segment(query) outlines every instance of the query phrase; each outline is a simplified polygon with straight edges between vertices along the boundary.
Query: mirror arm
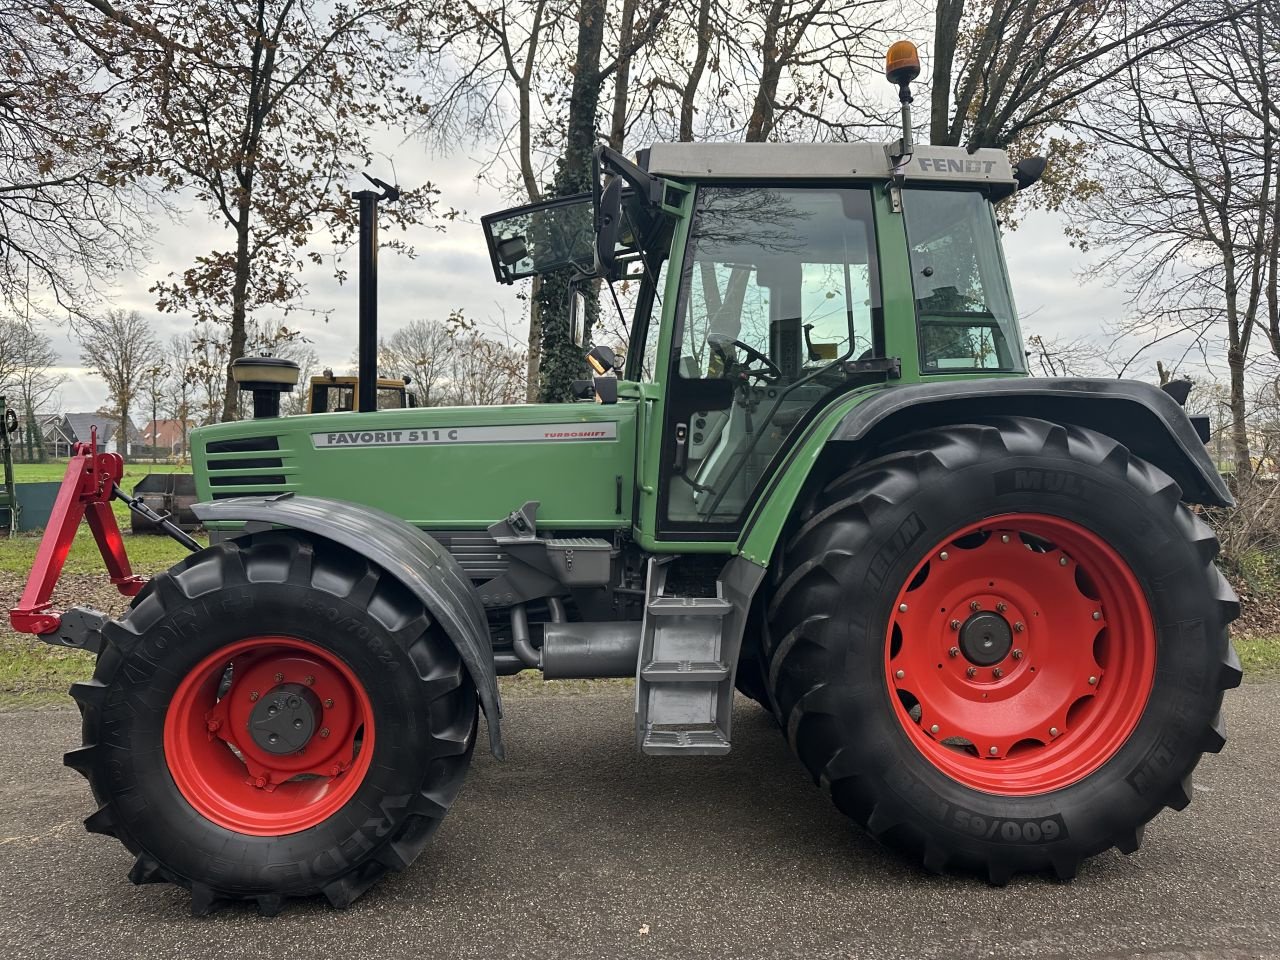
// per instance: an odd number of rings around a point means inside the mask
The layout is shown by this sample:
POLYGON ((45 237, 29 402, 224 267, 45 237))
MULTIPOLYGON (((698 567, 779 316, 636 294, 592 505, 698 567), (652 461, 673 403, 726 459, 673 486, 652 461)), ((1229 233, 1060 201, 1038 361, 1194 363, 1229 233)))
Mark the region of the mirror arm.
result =
POLYGON ((652 206, 660 206, 662 199, 662 188, 660 179, 651 175, 629 160, 621 153, 607 146, 602 145, 595 148, 593 160, 596 172, 593 185, 594 198, 598 204, 600 187, 599 182, 601 173, 608 172, 621 176, 641 196, 652 206))

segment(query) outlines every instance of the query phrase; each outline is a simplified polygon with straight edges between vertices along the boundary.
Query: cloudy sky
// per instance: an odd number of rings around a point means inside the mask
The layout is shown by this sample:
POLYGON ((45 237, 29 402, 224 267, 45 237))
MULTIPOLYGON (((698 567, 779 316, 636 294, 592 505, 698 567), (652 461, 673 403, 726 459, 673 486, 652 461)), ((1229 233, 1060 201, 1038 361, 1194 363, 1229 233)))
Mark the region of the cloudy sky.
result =
MULTIPOLYGON (((469 317, 496 327, 504 322, 512 333, 521 335, 524 319, 516 288, 495 283, 479 225, 479 216, 512 204, 495 187, 475 180, 479 151, 432 157, 419 143, 408 141, 389 151, 399 183, 407 186, 431 180, 442 190, 441 205, 466 211, 444 234, 422 226, 407 235, 418 253, 415 259, 386 254, 380 260, 380 328, 386 333, 415 318, 442 319, 461 306, 469 317)), ((1087 275, 1088 261, 1067 244, 1057 217, 1033 213, 1004 242, 1024 331, 1072 337, 1095 335, 1107 321, 1121 320, 1125 313, 1123 292, 1087 275)), ((210 223, 200 208, 193 208, 181 222, 156 224, 151 265, 138 275, 122 276, 111 295, 115 306, 137 310, 152 321, 162 340, 187 328, 190 320, 156 311, 149 286, 169 273, 182 271, 199 254, 231 242, 219 226, 210 223)), ((340 287, 323 268, 311 268, 306 276, 309 291, 306 307, 332 311, 327 323, 310 314, 295 314, 286 322, 301 328, 314 345, 323 366, 348 368, 357 340, 357 295, 354 280, 340 287)), ((94 410, 106 401, 105 387, 79 367, 79 350, 70 329, 46 327, 63 359, 68 380, 62 390, 62 410, 94 410)), ((390 181, 391 164, 371 172, 390 181)))

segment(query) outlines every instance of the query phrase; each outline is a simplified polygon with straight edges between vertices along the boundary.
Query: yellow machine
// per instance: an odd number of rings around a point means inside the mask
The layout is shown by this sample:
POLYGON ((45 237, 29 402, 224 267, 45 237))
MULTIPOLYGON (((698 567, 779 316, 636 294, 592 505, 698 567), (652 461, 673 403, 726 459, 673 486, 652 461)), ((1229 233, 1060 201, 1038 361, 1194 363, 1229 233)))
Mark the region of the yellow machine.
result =
MULTIPOLYGON (((313 377, 310 382, 308 413, 349 412, 355 411, 359 380, 357 376, 336 376, 327 369, 322 376, 313 377)), ((399 409, 417 406, 415 394, 407 389, 412 379, 406 376, 401 379, 379 378, 377 382, 377 409, 399 409)))

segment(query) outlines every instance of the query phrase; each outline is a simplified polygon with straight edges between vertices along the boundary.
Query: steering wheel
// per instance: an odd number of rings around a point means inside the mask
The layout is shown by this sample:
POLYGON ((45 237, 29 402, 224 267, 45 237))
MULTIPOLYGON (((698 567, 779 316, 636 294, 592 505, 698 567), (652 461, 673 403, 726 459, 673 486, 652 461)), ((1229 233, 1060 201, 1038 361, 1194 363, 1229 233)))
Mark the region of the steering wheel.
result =
POLYGON ((4 428, 6 432, 11 434, 16 432, 19 427, 19 420, 16 412, 12 409, 7 409, 5 413, 4 428))
POLYGON ((727 374, 735 366, 740 367, 742 376, 756 376, 772 382, 782 379, 783 375, 779 367, 767 356, 749 344, 737 339, 712 334, 707 336, 707 343, 722 362, 727 374), (765 370, 753 369, 745 364, 738 364, 729 358, 727 346, 732 346, 741 349, 749 362, 757 362, 765 366, 765 370))

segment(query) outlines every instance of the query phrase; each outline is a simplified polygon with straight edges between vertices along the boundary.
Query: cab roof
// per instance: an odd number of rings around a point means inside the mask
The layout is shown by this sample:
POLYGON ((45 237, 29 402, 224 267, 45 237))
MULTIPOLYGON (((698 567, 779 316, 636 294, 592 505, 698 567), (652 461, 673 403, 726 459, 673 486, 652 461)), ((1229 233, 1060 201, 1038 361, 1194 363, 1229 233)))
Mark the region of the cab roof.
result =
MULTIPOLYGON (((654 143, 647 153, 647 170, 651 174, 679 179, 705 179, 728 180, 889 178, 893 170, 889 155, 890 145, 879 143, 678 143, 654 143)), ((971 153, 963 147, 917 145, 906 169, 906 186, 914 182, 970 184, 988 187, 997 195, 1013 193, 1017 185, 1006 152, 985 147, 971 153)))

